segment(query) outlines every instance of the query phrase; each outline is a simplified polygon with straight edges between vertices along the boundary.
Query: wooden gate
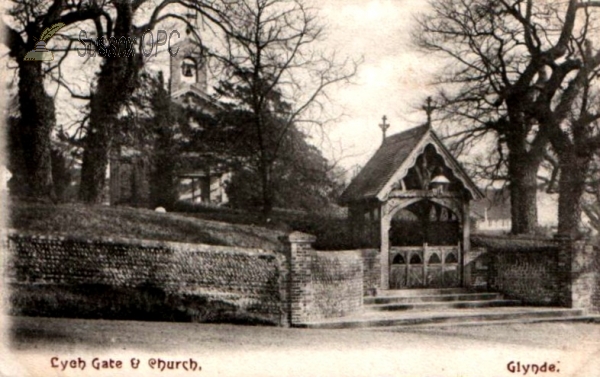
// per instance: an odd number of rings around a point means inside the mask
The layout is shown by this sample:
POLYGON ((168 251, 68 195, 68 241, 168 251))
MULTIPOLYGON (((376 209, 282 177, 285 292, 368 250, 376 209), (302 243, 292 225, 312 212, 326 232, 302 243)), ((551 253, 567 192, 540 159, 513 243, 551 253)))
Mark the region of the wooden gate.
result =
POLYGON ((390 282, 390 289, 431 288, 435 288, 456 287, 460 286, 460 245, 455 246, 435 246, 413 247, 392 247, 390 250, 390 272, 389 276, 390 282))

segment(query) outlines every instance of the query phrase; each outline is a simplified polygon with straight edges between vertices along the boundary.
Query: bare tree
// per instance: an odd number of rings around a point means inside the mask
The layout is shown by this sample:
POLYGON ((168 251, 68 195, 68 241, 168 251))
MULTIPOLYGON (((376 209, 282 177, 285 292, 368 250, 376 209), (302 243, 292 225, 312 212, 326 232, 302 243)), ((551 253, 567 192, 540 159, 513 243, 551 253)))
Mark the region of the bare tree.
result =
MULTIPOLYGON (((188 10, 196 11, 208 20, 215 20, 214 11, 212 7, 213 1, 157 0, 111 0, 106 5, 107 9, 102 18, 95 19, 96 35, 98 40, 108 39, 116 42, 120 52, 116 54, 111 53, 112 43, 110 48, 98 43, 91 45, 102 59, 95 89, 91 96, 89 120, 83 142, 84 148, 81 177, 80 198, 86 203, 97 203, 101 201, 105 182, 105 173, 113 139, 119 124, 119 116, 139 85, 139 74, 145 63, 144 55, 148 48, 143 42, 150 42, 144 38, 146 33, 155 29, 158 24, 167 20, 177 20, 185 24, 189 30, 198 36, 195 27, 181 12, 188 10), (123 54, 123 49, 133 52, 123 54), (139 41, 138 46, 133 45, 132 42, 139 41), (141 24, 138 19, 143 19, 141 24)), ((152 42, 159 43, 158 39, 152 42)), ((158 38, 158 32, 154 35, 158 38)))
MULTIPOLYGON (((10 50, 9 55, 16 61, 18 69, 18 96, 20 113, 17 126, 18 137, 22 150, 25 171, 12 172, 27 186, 18 188, 37 199, 54 198, 53 189, 51 158, 51 135, 56 123, 54 100, 47 93, 44 87, 44 78, 48 69, 41 60, 25 60, 27 53, 34 49, 44 30, 58 23, 62 23, 67 26, 99 16, 103 11, 96 1, 77 0, 55 0, 51 1, 29 0, 14 0, 8 15, 10 19, 7 24, 0 18, 0 28, 6 37, 4 42, 10 50)), ((59 64, 63 59, 57 59, 59 64)))
POLYGON ((579 236, 579 229, 582 211, 581 205, 582 197, 586 190, 586 185, 595 173, 591 165, 595 154, 600 150, 600 109, 599 94, 597 86, 600 62, 600 52, 592 54, 590 42, 585 35, 574 43, 580 48, 582 65, 577 74, 565 87, 564 92, 557 104, 552 108, 548 107, 540 119, 542 126, 550 129, 550 140, 558 161, 558 190, 559 194, 558 217, 558 234, 574 237, 579 236), (563 111, 568 115, 563 115, 563 111))
POLYGON ((221 27, 222 47, 209 52, 222 66, 226 75, 220 87, 223 101, 229 100, 237 110, 245 112, 247 116, 244 126, 251 129, 249 142, 255 147, 255 157, 249 160, 260 176, 263 215, 267 219, 273 207, 273 170, 287 138, 292 130, 302 124, 321 125, 331 119, 325 110, 329 100, 328 89, 339 83, 347 83, 356 72, 357 62, 339 61, 334 54, 321 51, 324 31, 314 10, 306 6, 302 0, 285 1, 281 0, 241 0, 232 5, 225 3, 219 10, 218 15, 221 27))
MULTIPOLYGON (((572 47, 573 39, 582 34, 587 26, 586 19, 581 20, 581 12, 600 4, 594 1, 538 2, 531 0, 443 0, 430 3, 434 13, 419 18, 419 29, 415 36, 416 43, 427 51, 439 53, 450 59, 452 69, 448 69, 437 81, 447 88, 439 94, 445 102, 446 119, 461 125, 449 132, 459 144, 473 143, 491 132, 496 138, 498 156, 489 167, 496 172, 493 177, 509 181, 511 201, 512 233, 531 233, 537 224, 536 198, 538 169, 545 157, 551 131, 543 121, 561 97, 569 93, 561 89, 582 66, 580 55, 572 47)), ((569 112, 554 112, 556 123, 561 124, 569 112)))

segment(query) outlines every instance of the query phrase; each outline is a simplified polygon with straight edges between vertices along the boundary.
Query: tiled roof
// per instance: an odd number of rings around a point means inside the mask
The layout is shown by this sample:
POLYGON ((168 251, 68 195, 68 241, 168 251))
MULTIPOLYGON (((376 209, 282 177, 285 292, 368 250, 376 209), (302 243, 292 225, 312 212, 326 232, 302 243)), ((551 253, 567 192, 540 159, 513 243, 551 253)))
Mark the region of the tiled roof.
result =
POLYGON ((429 125, 425 124, 388 137, 387 137, 374 155, 360 172, 353 180, 340 197, 340 203, 346 203, 375 197, 396 172, 429 129, 429 125))

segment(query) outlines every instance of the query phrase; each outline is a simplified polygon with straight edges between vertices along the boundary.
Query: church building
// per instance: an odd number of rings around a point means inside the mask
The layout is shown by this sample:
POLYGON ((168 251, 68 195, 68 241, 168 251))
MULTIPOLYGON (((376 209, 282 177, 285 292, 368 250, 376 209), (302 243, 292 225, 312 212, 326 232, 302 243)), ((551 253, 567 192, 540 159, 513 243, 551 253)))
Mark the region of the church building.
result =
MULTIPOLYGON (((174 101, 186 107, 193 107, 208 115, 215 115, 223 109, 220 104, 212 99, 208 94, 208 62, 199 45, 188 39, 170 47, 178 53, 170 57, 170 67, 169 93, 174 101)), ((108 202, 112 205, 126 204, 146 207, 149 203, 149 184, 148 180, 150 165, 140 152, 131 148, 117 148, 110 156, 108 202)), ((189 167, 178 174, 178 200, 199 203, 223 204, 229 202, 224 187, 232 174, 226 169, 216 164, 212 166, 197 161, 206 161, 200 153, 189 152, 181 155, 181 158, 192 162, 185 165, 189 167)))

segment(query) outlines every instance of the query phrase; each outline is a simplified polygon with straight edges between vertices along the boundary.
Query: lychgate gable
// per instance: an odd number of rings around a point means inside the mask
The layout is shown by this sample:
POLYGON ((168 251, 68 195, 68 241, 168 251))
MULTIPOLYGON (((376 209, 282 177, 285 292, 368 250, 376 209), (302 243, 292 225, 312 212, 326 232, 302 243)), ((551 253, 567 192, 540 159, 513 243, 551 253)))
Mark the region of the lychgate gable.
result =
POLYGON ((376 199, 382 201, 386 200, 392 190, 399 189, 416 189, 427 190, 426 183, 437 175, 447 172, 455 181, 452 188, 459 189, 456 183, 460 182, 461 189, 468 193, 470 200, 479 199, 484 196, 432 129, 426 124, 397 134, 387 137, 377 151, 355 178, 341 196, 340 203, 347 205, 352 202, 376 199), (420 179, 421 187, 417 187, 413 174, 417 174, 420 179), (431 159, 431 150, 435 151, 434 160, 431 159))
POLYGON ((379 244, 381 263, 381 289, 421 288, 426 287, 456 287, 462 285, 464 256, 470 248, 469 233, 469 209, 470 201, 483 198, 482 193, 428 124, 385 138, 381 146, 343 193, 339 202, 349 207, 350 233, 360 247, 373 247, 379 244))

